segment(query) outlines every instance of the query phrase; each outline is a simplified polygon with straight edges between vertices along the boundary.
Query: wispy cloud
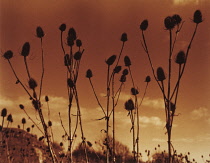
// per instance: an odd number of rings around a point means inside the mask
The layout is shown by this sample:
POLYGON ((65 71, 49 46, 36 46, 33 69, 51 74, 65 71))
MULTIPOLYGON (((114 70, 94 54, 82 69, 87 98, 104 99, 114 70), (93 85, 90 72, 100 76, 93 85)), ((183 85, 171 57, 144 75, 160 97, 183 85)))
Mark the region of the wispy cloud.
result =
POLYGON ((158 127, 162 126, 163 127, 164 126, 164 122, 158 117, 152 116, 153 117, 141 116, 140 117, 139 121, 140 119, 140 126, 147 127, 148 125, 152 125, 158 127))
POLYGON ((194 120, 199 120, 203 119, 205 121, 210 125, 210 111, 205 107, 201 107, 197 109, 194 109, 191 113, 191 119, 194 120))
POLYGON ((203 0, 173 0, 173 4, 176 5, 185 5, 195 3, 193 4, 198 4, 203 0))

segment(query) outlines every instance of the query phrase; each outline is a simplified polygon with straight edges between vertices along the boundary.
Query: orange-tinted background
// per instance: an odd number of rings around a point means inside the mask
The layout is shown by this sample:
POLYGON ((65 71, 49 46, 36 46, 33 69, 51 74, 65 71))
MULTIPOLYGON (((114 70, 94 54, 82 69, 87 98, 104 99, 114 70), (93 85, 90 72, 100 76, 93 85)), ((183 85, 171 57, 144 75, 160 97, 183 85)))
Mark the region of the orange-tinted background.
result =
MULTIPOLYGON (((142 1, 144 0, 120 1, 98 1, 94 0, 90 1, 83 0, 73 1, 62 0, 58 1, 54 0, 43 1, 39 0, 29 1, 24 0, 14 1, 0 1, 0 35, 1 39, 0 41, 1 55, 7 50, 12 50, 15 56, 11 60, 20 78, 27 85, 27 78, 23 60, 20 54, 22 46, 28 40, 31 45, 31 52, 28 58, 29 65, 33 77, 39 82, 41 74, 41 57, 40 41, 35 35, 36 26, 41 26, 46 34, 43 40, 45 58, 46 74, 44 80, 44 84, 43 95, 48 95, 50 99, 51 117, 55 138, 58 142, 62 141, 61 137, 64 133, 61 127, 58 115, 60 111, 64 122, 67 127, 67 108, 66 69, 63 65, 63 56, 60 44, 60 32, 58 28, 62 22, 67 24, 67 30, 71 27, 75 28, 77 32, 78 38, 82 40, 85 51, 82 60, 78 83, 78 88, 83 121, 86 138, 92 142, 99 139, 102 134, 100 130, 105 128, 105 120, 98 121, 94 120, 103 116, 102 112, 99 108, 95 99, 89 83, 85 76, 86 70, 90 68, 93 72, 93 79, 94 85, 101 100, 103 105, 105 105, 103 94, 106 92, 106 68, 105 59, 114 54, 119 54, 122 42, 120 40, 121 34, 125 31, 128 35, 128 41, 125 45, 123 56, 128 55, 131 59, 134 79, 140 91, 140 98, 142 97, 145 84, 144 80, 147 75, 152 75, 147 57, 141 46, 141 37, 139 27, 142 20, 148 19, 149 23, 149 29, 145 32, 153 63, 155 67, 161 66, 166 69, 169 39, 168 33, 164 28, 163 20, 167 16, 175 14, 179 14, 185 22, 182 30, 179 35, 174 55, 180 50, 186 50, 189 41, 193 32, 195 25, 192 21, 194 11, 200 9, 203 14, 204 22, 200 24, 192 46, 185 74, 181 83, 180 94, 177 107, 177 113, 181 113, 179 116, 175 117, 172 141, 178 152, 191 152, 192 157, 199 161, 202 154, 207 159, 209 159, 210 147, 210 85, 209 67, 210 61, 209 53, 210 51, 210 11, 209 13, 210 3, 208 0, 166 0, 158 1, 154 0, 142 1)), ((162 150, 166 149, 165 121, 162 97, 156 82, 152 77, 152 81, 149 86, 146 97, 140 110, 140 124, 141 128, 140 139, 140 147, 142 154, 146 148, 154 152, 155 147, 160 144, 162 150)), ((26 94, 20 86, 15 84, 16 81, 6 60, 1 57, 0 62, 0 108, 7 108, 8 112, 13 114, 14 124, 10 127, 15 127, 20 124, 22 117, 26 117, 17 105, 24 104, 29 114, 34 118, 38 115, 33 109, 26 94)), ((120 102, 117 108, 116 133, 117 139, 132 148, 132 136, 130 130, 131 124, 123 105, 130 96, 131 79, 128 79, 123 90, 120 102)), ((43 110, 47 113, 46 103, 43 102, 43 110)), ((27 118, 27 126, 31 126, 30 122, 27 118)), ((119 64, 124 65, 122 59, 119 64)), ((179 68, 174 64, 174 69, 179 68)))

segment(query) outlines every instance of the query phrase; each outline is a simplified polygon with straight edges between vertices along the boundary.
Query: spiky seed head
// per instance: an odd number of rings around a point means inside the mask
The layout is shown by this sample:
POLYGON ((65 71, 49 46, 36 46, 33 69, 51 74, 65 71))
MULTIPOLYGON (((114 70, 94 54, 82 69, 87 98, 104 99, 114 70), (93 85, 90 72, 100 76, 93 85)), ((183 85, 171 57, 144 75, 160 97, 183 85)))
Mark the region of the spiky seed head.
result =
POLYGON ((180 51, 177 55, 175 61, 177 64, 181 64, 180 65, 185 63, 186 62, 186 58, 185 53, 184 51, 180 51))
POLYGON ((172 18, 174 21, 175 25, 179 25, 181 23, 182 19, 180 16, 181 15, 175 14, 172 16, 172 18))
POLYGON ((139 91, 135 88, 133 88, 135 87, 131 88, 131 94, 134 95, 140 94, 139 93, 139 91))
POLYGON ((145 80, 145 82, 149 83, 151 80, 150 76, 147 76, 145 80))
POLYGON ((74 45, 74 39, 72 37, 68 36, 67 39, 67 45, 71 47, 74 45))
POLYGON ((82 45, 82 41, 79 39, 76 40, 76 45, 77 47, 81 47, 82 45))
POLYGON ((25 124, 26 123, 26 119, 24 118, 22 118, 22 124, 25 124))
POLYGON ((71 88, 73 88, 75 85, 72 79, 70 78, 68 78, 67 81, 68 86, 71 88))
POLYGON ((162 67, 158 67, 157 70, 157 77, 158 81, 162 81, 166 79, 164 71, 162 67))
POLYGON ((175 112, 176 108, 176 105, 174 103, 170 102, 169 105, 169 107, 170 111, 175 112))
POLYGON ((34 125, 30 126, 33 128, 34 128, 34 125))
POLYGON ((131 65, 131 61, 129 57, 127 56, 125 56, 124 59, 125 66, 129 66, 128 67, 131 65))
POLYGON ((21 104, 19 105, 20 109, 24 109, 24 105, 21 104))
POLYGON ((25 57, 27 57, 29 55, 30 51, 30 43, 29 42, 25 42, 22 48, 21 55, 25 57))
POLYGON ((122 42, 126 42, 128 40, 127 37, 127 33, 123 33, 121 36, 121 40, 122 42))
POLYGON ((126 83, 126 75, 122 75, 120 79, 120 82, 124 83, 125 81, 126 83))
POLYGON ((116 66, 114 69, 114 73, 119 73, 120 72, 122 67, 120 66, 116 66))
POLYGON ((106 64, 110 66, 111 65, 115 62, 116 58, 116 55, 114 55, 110 56, 105 62, 108 63, 106 64))
POLYGON ((126 76, 126 74, 127 76, 129 72, 128 69, 124 69, 122 73, 122 74, 126 76))
POLYGON ((90 69, 89 68, 86 72, 86 77, 89 78, 93 77, 92 70, 90 69))
POLYGON ((11 114, 9 114, 7 118, 7 121, 12 122, 13 122, 13 119, 11 114))
POLYGON ((7 115, 7 109, 5 108, 3 108, 1 112, 1 116, 4 117, 8 116, 7 115))
POLYGON ((37 82, 32 78, 30 78, 28 82, 30 90, 31 89, 35 89, 37 86, 37 82))
POLYGON ((144 19, 140 25, 140 29, 143 31, 145 31, 148 27, 148 20, 145 19, 145 21, 144 19))
POLYGON ((32 100, 32 104, 35 109, 38 110, 41 108, 41 102, 38 100, 32 100))
POLYGON ((45 101, 48 102, 49 101, 49 97, 47 96, 45 96, 45 101))
POLYGON ((61 148, 63 145, 63 143, 61 141, 60 144, 61 148))
POLYGON ((43 35, 45 35, 43 30, 42 27, 38 26, 36 29, 36 33, 38 38, 41 38, 45 36, 43 35))
POLYGON ((194 15, 193 22, 197 24, 201 23, 202 22, 203 22, 202 14, 200 10, 196 10, 194 13, 194 15))
POLYGON ((10 59, 13 57, 13 52, 10 50, 9 50, 5 52, 3 56, 4 58, 9 60, 10 59))
POLYGON ((134 108, 134 103, 132 99, 128 99, 130 100, 126 101, 124 105, 126 110, 130 111, 134 110, 135 106, 134 108))
POLYGON ((67 53, 64 57, 64 64, 65 66, 69 66, 71 64, 70 59, 69 53, 68 55, 67 53))
POLYGON ((87 141, 88 146, 91 147, 92 147, 92 143, 89 141, 87 141))
POLYGON ((28 132, 30 132, 30 128, 29 127, 25 130, 28 132))
POLYGON ((175 20, 170 16, 169 16, 165 18, 164 22, 166 29, 166 30, 170 30, 174 28, 175 26, 175 20))
POLYGON ((66 23, 65 25, 64 23, 60 25, 59 29, 62 33, 63 32, 66 30, 66 23))
POLYGON ((80 60, 82 56, 82 53, 79 51, 77 51, 74 55, 74 59, 76 60, 80 60))
POLYGON ((69 36, 72 40, 76 40, 77 39, 77 35, 75 29, 74 28, 70 28, 68 32, 68 38, 69 36))
POLYGON ((48 126, 51 127, 52 126, 52 122, 50 121, 48 121, 48 126))

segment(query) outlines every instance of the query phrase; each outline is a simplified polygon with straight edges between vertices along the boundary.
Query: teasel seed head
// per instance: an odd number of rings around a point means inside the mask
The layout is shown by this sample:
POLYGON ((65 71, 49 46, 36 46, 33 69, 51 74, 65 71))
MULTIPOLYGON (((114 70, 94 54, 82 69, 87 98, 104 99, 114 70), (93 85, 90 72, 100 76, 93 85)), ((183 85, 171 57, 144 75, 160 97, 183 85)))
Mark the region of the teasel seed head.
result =
POLYGON ((8 116, 7 115, 7 109, 5 108, 3 108, 1 112, 1 116, 4 117, 8 116))
POLYGON ((24 105, 21 104, 19 105, 20 109, 24 109, 24 105))
POLYGON ((133 100, 132 99, 128 99, 130 100, 126 101, 124 105, 126 110, 129 111, 131 111, 135 109, 133 100))
POLYGON ((50 121, 48 121, 48 126, 51 127, 52 126, 52 122, 50 121))
POLYGON ((7 121, 12 122, 13 122, 13 119, 11 114, 9 114, 7 118, 7 121))
POLYGON ((148 28, 148 20, 143 20, 141 24, 140 23, 140 28, 143 32, 144 31, 148 28))
POLYGON ((125 66, 129 66, 128 67, 131 65, 131 61, 129 57, 127 56, 125 56, 124 59, 125 66))
POLYGON ((32 104, 35 109, 38 110, 41 108, 41 104, 39 100, 32 100, 32 104))
POLYGON ((180 16, 181 15, 175 14, 172 16, 172 18, 174 21, 175 25, 179 25, 181 23, 182 19, 180 16))
POLYGON ((201 23, 202 22, 203 22, 202 14, 200 10, 196 10, 194 13, 194 15, 193 22, 197 24, 201 23))
POLYGON ((111 65, 115 62, 116 58, 116 55, 113 55, 110 57, 104 62, 108 63, 106 64, 110 66, 111 65))
POLYGON ((74 55, 74 59, 77 60, 77 61, 81 59, 82 55, 83 54, 79 51, 77 51, 74 55))
POLYGON ((5 52, 3 56, 4 58, 9 60, 10 59, 13 57, 13 52, 10 50, 9 50, 5 52))
POLYGON ((120 82, 124 83, 125 81, 126 83, 126 75, 122 75, 120 79, 120 82))
POLYGON ((127 37, 127 33, 123 33, 121 36, 121 40, 122 42, 126 42, 128 40, 127 37))
POLYGON ((127 76, 129 72, 128 69, 124 69, 122 73, 122 74, 126 76, 126 74, 127 76))
POLYGON ((170 30, 174 28, 175 26, 175 20, 170 16, 169 16, 165 18, 164 22, 166 29, 166 30, 170 30))
POLYGON ((86 77, 89 78, 93 77, 92 70, 90 69, 89 68, 86 72, 86 77))
POLYGON ((25 124, 26 123, 26 119, 24 118, 22 118, 22 124, 25 124))
POLYGON ((41 38, 45 36, 43 35, 45 35, 43 30, 39 25, 36 29, 36 33, 38 38, 41 38))
POLYGON ((169 107, 170 111, 175 112, 176 108, 176 105, 174 103, 170 102, 169 105, 169 107))
POLYGON ((114 73, 119 73, 120 72, 122 67, 120 66, 116 66, 114 69, 114 73))
POLYGON ((71 65, 69 53, 68 55, 67 53, 64 57, 64 65, 67 66, 71 65))
POLYGON ((162 67, 158 67, 157 72, 157 77, 158 81, 162 81, 166 79, 164 71, 162 67))
POLYGON ((136 88, 132 87, 134 88, 131 88, 131 94, 135 96, 135 95, 139 94, 139 92, 136 88))
POLYGON ((45 101, 48 102, 49 101, 49 97, 47 96, 45 96, 45 101))
POLYGON ((63 32, 66 30, 66 23, 65 25, 64 23, 60 25, 59 29, 62 33, 63 32))
POLYGON ((28 132, 30 132, 30 128, 29 127, 25 130, 28 132))
POLYGON ((76 40, 76 45, 77 47, 81 47, 82 45, 82 41, 79 39, 76 40))
POLYGON ((67 39, 67 45, 71 47, 74 45, 74 39, 72 37, 68 36, 67 39))
POLYGON ((147 76, 145 80, 145 82, 149 83, 151 80, 150 76, 147 76))
POLYGON ((67 81, 68 86, 71 88, 73 88, 75 85, 72 79, 70 78, 68 78, 67 81))
POLYGON ((74 28, 70 28, 68 32, 68 38, 69 36, 72 40, 76 40, 77 39, 77 35, 75 29, 74 28))
POLYGON ((25 57, 27 57, 29 55, 30 51, 30 44, 31 43, 28 42, 24 43, 24 44, 22 48, 21 55, 25 57))
POLYGON ((186 58, 185 53, 184 51, 180 51, 177 55, 175 61, 177 64, 181 64, 180 65, 185 63, 186 62, 186 58))
POLYGON ((89 141, 87 141, 88 146, 91 147, 92 147, 92 143, 89 141))
POLYGON ((31 89, 35 89, 37 86, 37 82, 32 78, 30 78, 28 82, 30 90, 31 89))
POLYGON ((63 145, 63 143, 61 141, 60 144, 61 148, 63 145))

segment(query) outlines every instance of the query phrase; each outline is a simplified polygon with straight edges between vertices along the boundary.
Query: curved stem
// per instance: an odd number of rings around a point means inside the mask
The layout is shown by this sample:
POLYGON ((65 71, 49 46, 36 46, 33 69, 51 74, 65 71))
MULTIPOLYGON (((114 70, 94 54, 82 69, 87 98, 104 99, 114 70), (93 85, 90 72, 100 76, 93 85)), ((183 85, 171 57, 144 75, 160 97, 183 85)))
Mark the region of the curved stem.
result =
POLYGON ((40 84, 40 88, 39 97, 39 102, 41 97, 42 91, 42 87, 44 75, 45 70, 44 65, 44 54, 43 47, 42 38, 39 40, 41 40, 40 44, 41 42, 41 46, 42 60, 42 72, 40 84))

